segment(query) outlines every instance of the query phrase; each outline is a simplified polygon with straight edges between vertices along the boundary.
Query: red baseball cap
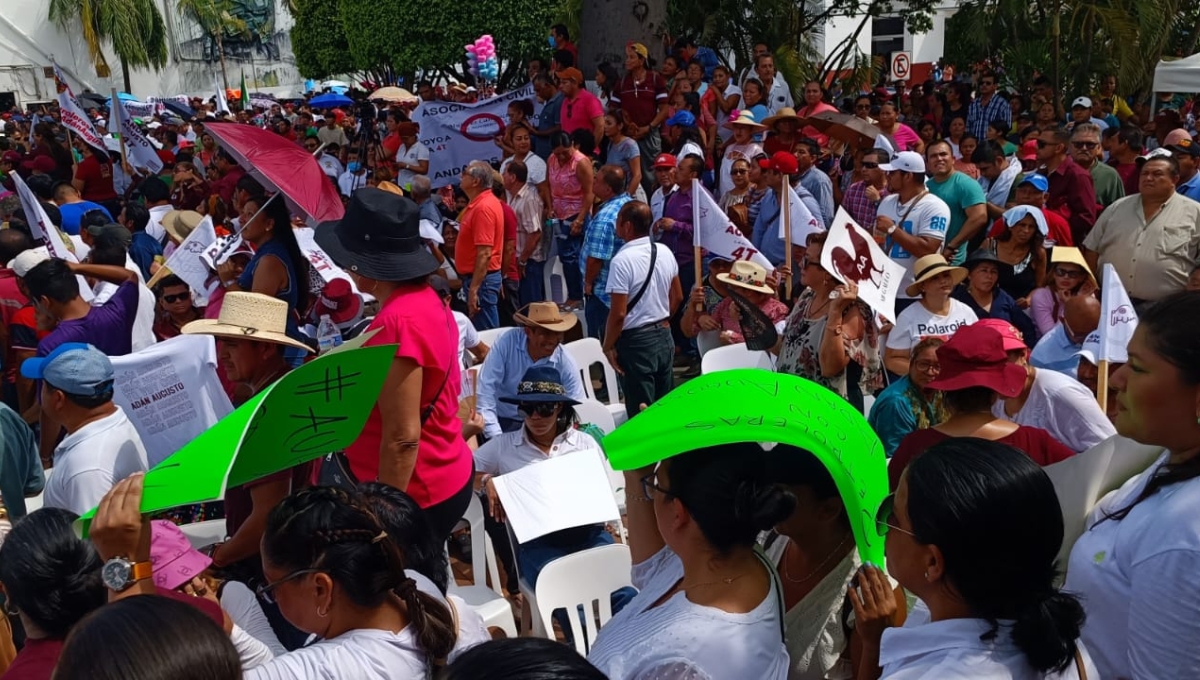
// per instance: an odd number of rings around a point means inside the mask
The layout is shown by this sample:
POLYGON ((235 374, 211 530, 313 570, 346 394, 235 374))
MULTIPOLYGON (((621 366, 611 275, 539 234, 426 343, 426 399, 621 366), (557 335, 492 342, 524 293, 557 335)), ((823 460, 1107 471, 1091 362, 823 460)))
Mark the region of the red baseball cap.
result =
POLYGON ((1037 160, 1038 140, 1031 140, 1026 142, 1021 146, 1017 156, 1019 160, 1037 160))
POLYGON ((37 171, 48 174, 54 172, 57 167, 57 165, 51 157, 44 155, 40 155, 28 160, 24 161, 21 166, 23 170, 33 171, 37 171))
POLYGON ((759 158, 759 167, 765 170, 773 170, 788 175, 795 174, 798 170, 798 162, 794 154, 784 151, 780 151, 768 158, 759 158))
POLYGON ((663 153, 656 156, 653 166, 655 168, 673 168, 677 166, 677 159, 673 154, 663 153))
POLYGON ((0 159, 0 161, 16 164, 21 163, 23 158, 22 154, 13 150, 5 151, 0 159))
POLYGON ((339 325, 354 321, 362 313, 363 305, 361 297, 355 293, 347 280, 340 278, 335 278, 325 285, 318 299, 319 314, 328 314, 333 322, 339 325))
POLYGON ((1024 366, 1009 362, 1002 333, 995 328, 976 324, 960 327, 947 342, 936 350, 941 370, 937 378, 926 385, 930 389, 949 391, 981 386, 989 388, 1007 399, 1020 395, 1028 375, 1024 366))

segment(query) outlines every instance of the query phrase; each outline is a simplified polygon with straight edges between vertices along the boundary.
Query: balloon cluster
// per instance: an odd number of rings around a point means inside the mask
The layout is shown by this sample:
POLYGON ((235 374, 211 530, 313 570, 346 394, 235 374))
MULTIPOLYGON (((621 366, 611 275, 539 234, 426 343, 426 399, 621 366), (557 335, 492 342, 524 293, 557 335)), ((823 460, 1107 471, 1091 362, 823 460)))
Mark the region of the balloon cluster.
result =
POLYGON ((499 70, 494 43, 491 35, 483 35, 472 44, 465 46, 470 73, 476 77, 488 81, 494 81, 498 78, 499 70))

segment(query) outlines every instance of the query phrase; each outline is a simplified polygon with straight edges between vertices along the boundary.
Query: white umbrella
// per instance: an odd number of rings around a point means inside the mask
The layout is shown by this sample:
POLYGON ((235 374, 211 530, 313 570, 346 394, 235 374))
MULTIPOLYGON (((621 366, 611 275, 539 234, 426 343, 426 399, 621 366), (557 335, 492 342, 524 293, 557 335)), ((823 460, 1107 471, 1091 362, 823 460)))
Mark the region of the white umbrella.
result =
POLYGON ((321 83, 318 87, 318 89, 335 89, 348 90, 351 86, 346 82, 338 80, 328 80, 321 83))

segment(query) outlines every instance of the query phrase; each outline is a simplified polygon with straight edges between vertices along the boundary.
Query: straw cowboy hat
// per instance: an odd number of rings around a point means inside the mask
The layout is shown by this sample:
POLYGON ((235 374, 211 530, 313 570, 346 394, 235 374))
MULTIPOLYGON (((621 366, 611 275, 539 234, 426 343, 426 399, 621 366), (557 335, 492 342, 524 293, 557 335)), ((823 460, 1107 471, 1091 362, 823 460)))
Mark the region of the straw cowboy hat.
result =
POLYGON ((954 285, 958 285, 967 275, 967 269, 963 267, 957 267, 949 264, 941 254, 934 253, 919 258, 914 265, 914 281, 904 290, 909 297, 916 297, 920 292, 921 284, 933 278, 946 271, 951 273, 954 285))
POLYGON ((762 125, 774 129, 777 123, 786 120, 790 120, 799 122, 801 119, 792 107, 783 107, 775 114, 766 118, 762 121, 762 125))
POLYGON ((521 325, 538 327, 555 332, 564 332, 574 327, 578 320, 576 315, 570 312, 562 313, 555 302, 532 302, 525 309, 525 313, 518 312, 513 314, 513 319, 521 325))
POLYGON ((172 210, 164 215, 161 221, 161 225, 171 238, 179 242, 184 241, 198 226, 203 221, 204 216, 197 212, 189 210, 172 210))
POLYGON ((766 126, 759 123, 755 120, 752 112, 748 110, 740 110, 736 118, 730 120, 724 123, 724 127, 731 129, 735 126, 740 125, 752 128, 758 130, 767 130, 766 126))
POLYGON ((287 302, 265 295, 247 292, 230 292, 225 295, 217 320, 206 319, 189 322, 180 330, 184 334, 199 334, 250 340, 283 345, 311 352, 313 348, 286 335, 287 316, 289 312, 287 302))
POLYGON ((1097 284, 1094 274, 1082 254, 1078 247, 1055 246, 1051 249, 1050 264, 1056 264, 1061 263, 1072 264, 1081 267, 1091 280, 1094 286, 1097 284))
POLYGON ((761 293, 774 294, 775 290, 766 284, 767 273, 764 267, 752 261, 739 260, 734 262, 729 273, 721 273, 717 275, 717 279, 730 285, 761 293))

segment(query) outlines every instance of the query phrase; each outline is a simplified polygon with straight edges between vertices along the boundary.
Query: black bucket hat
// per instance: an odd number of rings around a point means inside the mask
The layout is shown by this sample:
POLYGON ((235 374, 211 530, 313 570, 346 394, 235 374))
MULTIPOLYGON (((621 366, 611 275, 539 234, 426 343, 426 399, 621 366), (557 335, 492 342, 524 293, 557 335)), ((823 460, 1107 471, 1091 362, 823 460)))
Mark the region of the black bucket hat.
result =
POLYGON ((439 264, 427 247, 419 232, 419 207, 410 199, 368 186, 355 192, 342 219, 319 223, 315 231, 315 242, 341 267, 350 272, 381 281, 395 282, 421 278, 438 271, 439 264))

